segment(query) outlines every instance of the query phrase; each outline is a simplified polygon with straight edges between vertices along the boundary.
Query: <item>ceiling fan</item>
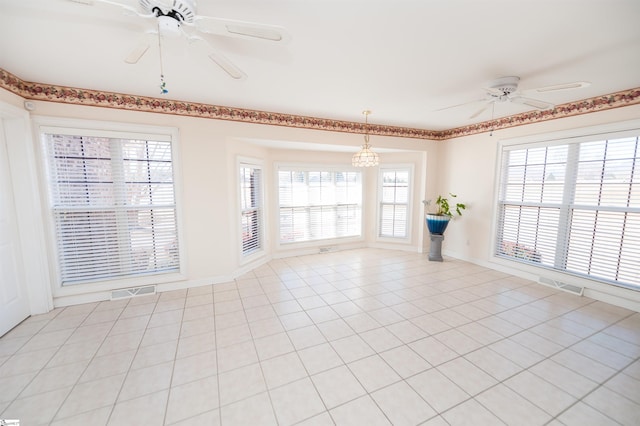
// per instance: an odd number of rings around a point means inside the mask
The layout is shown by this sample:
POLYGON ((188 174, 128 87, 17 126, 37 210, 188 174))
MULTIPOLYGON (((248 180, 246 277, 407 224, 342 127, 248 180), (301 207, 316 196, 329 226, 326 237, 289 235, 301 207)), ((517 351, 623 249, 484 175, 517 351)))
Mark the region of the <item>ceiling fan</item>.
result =
POLYGON ((189 42, 198 42, 205 43, 209 50, 208 57, 226 73, 234 79, 241 79, 246 77, 245 73, 223 55, 215 50, 201 35, 210 34, 236 38, 267 40, 273 42, 280 42, 287 39, 286 31, 279 26, 198 15, 195 0, 139 0, 139 9, 113 0, 69 0, 78 3, 88 5, 101 4, 118 7, 127 13, 135 15, 146 20, 156 20, 155 28, 144 33, 136 47, 131 50, 124 60, 130 64, 135 64, 140 60, 154 42, 159 44, 161 37, 186 37, 189 42))
MULTIPOLYGON (((482 107, 468 118, 474 119, 493 106, 497 103, 505 103, 509 102, 513 103, 526 105, 541 110, 552 109, 555 105, 549 102, 533 98, 523 96, 518 89, 518 85, 520 78, 516 76, 503 77, 490 81, 484 89, 486 92, 483 98, 473 101, 447 107, 435 111, 440 111, 480 102, 485 103, 482 107)), ((525 93, 543 93, 582 88, 589 86, 589 82, 580 81, 570 83, 548 86, 525 91, 525 93)))

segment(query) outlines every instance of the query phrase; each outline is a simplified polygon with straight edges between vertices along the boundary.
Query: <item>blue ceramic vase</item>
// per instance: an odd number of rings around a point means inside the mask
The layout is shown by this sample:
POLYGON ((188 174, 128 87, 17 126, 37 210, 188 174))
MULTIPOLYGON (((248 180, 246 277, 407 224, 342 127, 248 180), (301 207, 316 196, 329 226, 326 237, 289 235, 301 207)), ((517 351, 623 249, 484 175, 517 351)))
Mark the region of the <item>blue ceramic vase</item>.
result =
POLYGON ((427 214, 426 217, 426 221, 429 232, 436 235, 442 235, 445 231, 450 220, 451 220, 451 216, 447 215, 443 215, 427 214))

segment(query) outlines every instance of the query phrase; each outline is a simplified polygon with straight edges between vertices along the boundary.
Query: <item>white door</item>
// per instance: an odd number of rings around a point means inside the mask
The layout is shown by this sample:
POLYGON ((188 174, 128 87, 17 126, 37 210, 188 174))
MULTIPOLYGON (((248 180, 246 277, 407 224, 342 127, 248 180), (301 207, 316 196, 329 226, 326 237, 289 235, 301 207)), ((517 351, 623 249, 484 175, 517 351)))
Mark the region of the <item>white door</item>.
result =
POLYGON ((3 121, 0 117, 0 337, 30 315, 30 311, 23 272, 19 237, 16 219, 16 215, 12 181, 3 121))

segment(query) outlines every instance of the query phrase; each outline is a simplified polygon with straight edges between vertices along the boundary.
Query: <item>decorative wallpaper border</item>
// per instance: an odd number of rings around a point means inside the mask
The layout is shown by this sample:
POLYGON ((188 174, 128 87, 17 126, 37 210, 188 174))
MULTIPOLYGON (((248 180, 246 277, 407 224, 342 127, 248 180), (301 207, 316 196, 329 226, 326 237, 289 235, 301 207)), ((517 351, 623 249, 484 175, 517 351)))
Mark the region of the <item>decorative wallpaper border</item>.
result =
POLYGON ((546 110, 536 110, 457 128, 450 129, 438 132, 439 140, 443 140, 486 132, 556 119, 574 116, 628 106, 636 104, 640 104, 640 88, 637 88, 628 90, 568 103, 557 105, 552 109, 546 110))
MULTIPOLYGON (((365 133, 365 125, 361 123, 237 108, 140 96, 46 84, 27 82, 0 68, 0 87, 29 100, 35 100, 158 113, 291 127, 351 133, 365 133)), ((443 140, 544 121, 638 104, 640 104, 640 87, 611 94, 559 105, 550 110, 538 110, 442 131, 370 124, 368 126, 369 133, 375 135, 434 140, 443 140)))

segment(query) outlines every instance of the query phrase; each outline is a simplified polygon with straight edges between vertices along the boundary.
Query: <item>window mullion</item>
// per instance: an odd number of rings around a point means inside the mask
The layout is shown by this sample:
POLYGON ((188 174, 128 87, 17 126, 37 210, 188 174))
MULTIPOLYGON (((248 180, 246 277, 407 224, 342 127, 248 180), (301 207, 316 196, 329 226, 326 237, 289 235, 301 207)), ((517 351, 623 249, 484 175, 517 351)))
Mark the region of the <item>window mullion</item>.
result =
POLYGON ((579 144, 568 144, 567 158, 563 188, 563 197, 560 209, 558 232, 556 241, 557 245, 557 249, 554 261, 554 267, 563 270, 566 268, 567 256, 570 246, 572 207, 574 205, 575 197, 575 190, 578 171, 580 148, 579 144))
POLYGON ((116 207, 115 214, 117 239, 120 267, 124 272, 128 273, 132 272, 131 243, 131 238, 127 218, 127 210, 123 207, 127 205, 126 186, 123 159, 123 151, 121 141, 117 139, 110 139, 109 141, 111 170, 113 182, 114 199, 116 207))

